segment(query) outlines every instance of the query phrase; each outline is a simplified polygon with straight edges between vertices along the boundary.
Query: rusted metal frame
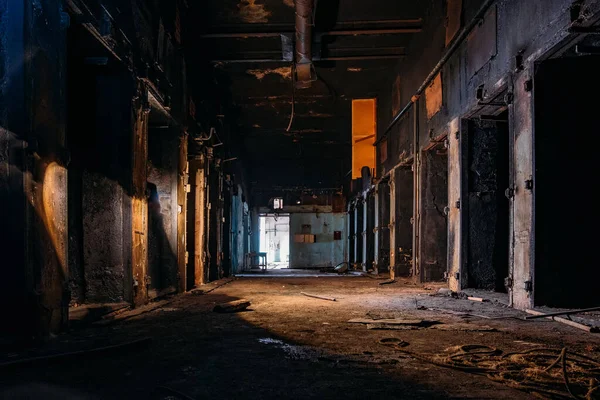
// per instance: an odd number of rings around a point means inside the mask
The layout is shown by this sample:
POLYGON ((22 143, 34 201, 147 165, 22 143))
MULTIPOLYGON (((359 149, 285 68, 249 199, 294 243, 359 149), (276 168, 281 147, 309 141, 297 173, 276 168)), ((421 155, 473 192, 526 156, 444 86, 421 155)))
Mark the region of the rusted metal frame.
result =
POLYGON ((411 109, 417 100, 446 64, 462 44, 474 28, 477 27, 480 21, 485 15, 490 7, 495 4, 496 0, 486 0, 477 12, 471 22, 462 29, 452 42, 436 65, 403 109, 396 114, 384 132, 384 133, 375 143, 375 145, 382 141, 399 120, 411 109))
POLYGON ((419 276, 420 270, 420 222, 421 218, 420 211, 420 184, 421 158, 419 138, 419 103, 417 99, 415 103, 413 122, 413 205, 413 215, 412 226, 413 230, 412 263, 412 273, 413 277, 419 276))
POLYGON ((295 0, 295 60, 294 69, 296 73, 294 79, 296 87, 301 88, 309 88, 313 79, 312 48, 312 41, 313 21, 312 21, 314 5, 314 0, 295 0))

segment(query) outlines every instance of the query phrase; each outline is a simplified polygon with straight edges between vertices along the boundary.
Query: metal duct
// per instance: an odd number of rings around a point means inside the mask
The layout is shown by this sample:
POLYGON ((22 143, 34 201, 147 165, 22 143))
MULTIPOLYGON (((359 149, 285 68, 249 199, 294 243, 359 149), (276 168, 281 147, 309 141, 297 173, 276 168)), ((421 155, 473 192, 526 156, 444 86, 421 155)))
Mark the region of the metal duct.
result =
POLYGON ((296 87, 301 89, 310 87, 313 80, 312 75, 313 66, 312 63, 312 22, 314 6, 314 0, 295 0, 296 20, 296 52, 295 56, 296 70, 296 87))

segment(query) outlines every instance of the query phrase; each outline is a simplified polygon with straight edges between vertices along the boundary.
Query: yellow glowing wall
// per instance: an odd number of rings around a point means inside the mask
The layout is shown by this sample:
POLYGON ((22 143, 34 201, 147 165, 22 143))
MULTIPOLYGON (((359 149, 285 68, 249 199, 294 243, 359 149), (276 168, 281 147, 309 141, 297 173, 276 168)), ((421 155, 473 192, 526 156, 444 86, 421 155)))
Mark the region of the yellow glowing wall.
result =
POLYGON ((374 145, 376 133, 376 99, 361 99, 352 101, 352 179, 361 178, 361 167, 368 166, 372 171, 375 167, 375 149, 374 145))

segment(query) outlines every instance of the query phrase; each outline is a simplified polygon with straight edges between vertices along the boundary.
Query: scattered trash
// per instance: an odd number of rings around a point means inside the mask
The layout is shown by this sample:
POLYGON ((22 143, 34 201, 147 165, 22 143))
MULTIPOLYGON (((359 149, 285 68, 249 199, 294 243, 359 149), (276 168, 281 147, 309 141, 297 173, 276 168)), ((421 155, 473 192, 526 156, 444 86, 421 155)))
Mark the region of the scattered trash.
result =
POLYGON ((331 297, 323 296, 301 292, 302 295, 309 297, 325 300, 332 301, 336 301, 336 298, 331 297))
POLYGON ((442 295, 451 296, 452 292, 450 289, 446 288, 440 288, 437 293, 437 294, 442 295))
MULTIPOLYGON (((556 316, 549 316, 546 314, 533 310, 528 309, 524 311, 526 312, 540 318, 544 317, 576 328, 592 333, 600 333, 600 328, 586 325, 573 321, 569 319, 563 318, 556 316)), ((524 318, 527 319, 527 317, 524 318)))
POLYGON ((489 300, 482 298, 478 297, 474 297, 471 296, 467 297, 467 300, 479 302, 485 302, 489 301, 489 300))
POLYGON ((378 285, 383 285, 392 284, 396 282, 396 280, 392 279, 388 280, 378 283, 380 284, 378 285))
POLYGON ((371 324, 376 324, 399 325, 412 325, 419 326, 430 322, 431 321, 426 321, 419 319, 404 319, 400 318, 388 319, 364 319, 358 318, 356 319, 352 319, 346 322, 350 323, 371 324))
POLYGON ((298 360, 306 360, 314 362, 318 362, 320 357, 322 357, 322 353, 315 349, 309 347, 303 346, 293 345, 283 342, 282 340, 270 338, 259 338, 258 341, 259 343, 267 345, 273 345, 283 350, 287 357, 291 359, 298 360))
POLYGON ((379 340, 379 343, 383 345, 388 347, 399 348, 405 347, 409 345, 409 343, 405 341, 398 338, 383 338, 379 340))
POLYGON ((480 325, 464 323, 455 323, 453 324, 441 324, 433 326, 430 328, 445 331, 453 331, 474 332, 494 332, 498 329, 485 325, 480 325))
POLYGON ((214 312, 225 313, 232 313, 242 311, 247 309, 251 305, 250 301, 243 299, 225 303, 217 304, 213 309, 214 312))
POLYGON ((415 325, 398 325, 390 324, 372 323, 368 323, 370 324, 366 324, 367 329, 370 330, 417 330, 424 329, 424 327, 423 326, 415 325))

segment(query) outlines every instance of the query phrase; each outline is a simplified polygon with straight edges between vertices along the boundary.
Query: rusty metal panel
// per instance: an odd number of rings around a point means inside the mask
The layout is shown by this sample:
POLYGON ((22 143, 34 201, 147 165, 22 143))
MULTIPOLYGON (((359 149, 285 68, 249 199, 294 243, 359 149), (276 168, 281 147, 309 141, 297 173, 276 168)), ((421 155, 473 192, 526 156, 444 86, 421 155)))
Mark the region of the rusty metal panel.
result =
POLYGON ((497 54, 497 7, 493 6, 488 12, 481 23, 473 31, 468 37, 467 42, 467 77, 470 78, 475 74, 490 60, 497 54))
POLYGON ((446 46, 452 41, 460 29, 462 20, 461 21, 462 13, 462 0, 447 0, 446 40, 445 39, 446 46))
POLYGON ((441 110, 443 103, 442 80, 440 72, 434 79, 430 85, 425 91, 426 103, 427 115, 428 119, 432 118, 433 116, 441 110))
POLYGON ((454 119, 450 124, 448 142, 448 202, 449 206, 448 217, 448 276, 449 288, 453 291, 458 291, 463 288, 461 287, 462 267, 462 217, 464 207, 457 207, 461 201, 461 195, 464 182, 462 178, 462 145, 463 135, 460 131, 460 124, 459 119, 454 119))

